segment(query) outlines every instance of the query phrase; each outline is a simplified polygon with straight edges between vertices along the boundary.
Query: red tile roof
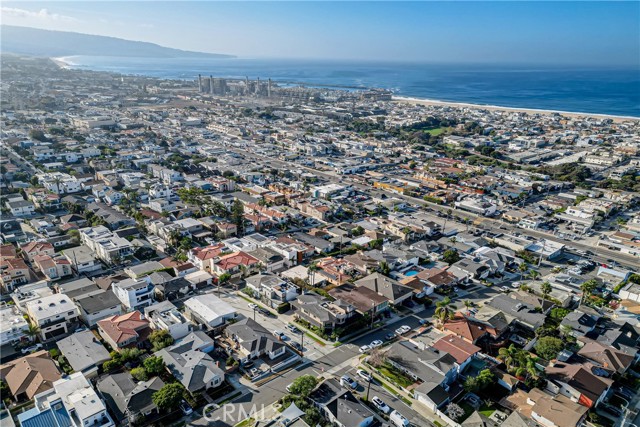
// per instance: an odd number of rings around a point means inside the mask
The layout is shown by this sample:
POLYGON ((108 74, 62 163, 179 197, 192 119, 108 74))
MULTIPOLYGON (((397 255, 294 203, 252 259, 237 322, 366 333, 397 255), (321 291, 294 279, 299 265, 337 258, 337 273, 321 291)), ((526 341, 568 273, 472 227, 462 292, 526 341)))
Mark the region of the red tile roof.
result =
POLYGON ((138 311, 133 311, 133 312, 118 316, 116 315, 98 322, 100 329, 110 337, 115 342, 119 344, 133 338, 139 338, 139 341, 143 341, 146 337, 149 327, 150 322, 142 317, 142 314, 138 311))
POLYGON ((462 364, 470 357, 481 350, 481 348, 472 344, 457 336, 453 335, 449 335, 444 337, 432 344, 432 347, 436 349, 450 354, 456 359, 457 363, 462 364))

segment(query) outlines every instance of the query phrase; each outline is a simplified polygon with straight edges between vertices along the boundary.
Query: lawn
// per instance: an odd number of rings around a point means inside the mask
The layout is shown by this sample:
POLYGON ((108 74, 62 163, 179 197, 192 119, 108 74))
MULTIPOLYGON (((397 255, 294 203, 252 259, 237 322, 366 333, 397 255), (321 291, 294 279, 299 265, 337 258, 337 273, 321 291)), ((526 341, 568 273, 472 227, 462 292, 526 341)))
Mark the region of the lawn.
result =
POLYGON ((488 418, 495 412, 495 409, 491 408, 485 404, 483 403, 478 412, 484 416, 488 418))
POLYGON ((378 368, 379 372, 386 377, 392 382, 402 387, 406 388, 414 383, 415 381, 399 370, 388 363, 386 363, 378 368))
POLYGON ((236 427, 248 427, 252 426, 255 421, 253 418, 248 418, 233 426, 236 427))
POLYGON ((435 136, 434 137, 439 135, 450 129, 451 128, 442 127, 441 128, 437 128, 428 130, 425 132, 429 133, 431 136, 435 136))

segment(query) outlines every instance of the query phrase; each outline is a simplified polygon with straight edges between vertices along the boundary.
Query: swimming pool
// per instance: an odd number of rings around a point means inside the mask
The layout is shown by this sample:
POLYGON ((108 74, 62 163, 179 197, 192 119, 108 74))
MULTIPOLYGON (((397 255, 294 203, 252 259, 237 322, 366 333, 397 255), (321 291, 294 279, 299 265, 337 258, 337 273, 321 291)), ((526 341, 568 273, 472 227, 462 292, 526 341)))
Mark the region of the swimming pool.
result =
POLYGON ((418 271, 412 270, 410 271, 409 271, 403 274, 406 276, 409 277, 414 276, 418 274, 418 271))

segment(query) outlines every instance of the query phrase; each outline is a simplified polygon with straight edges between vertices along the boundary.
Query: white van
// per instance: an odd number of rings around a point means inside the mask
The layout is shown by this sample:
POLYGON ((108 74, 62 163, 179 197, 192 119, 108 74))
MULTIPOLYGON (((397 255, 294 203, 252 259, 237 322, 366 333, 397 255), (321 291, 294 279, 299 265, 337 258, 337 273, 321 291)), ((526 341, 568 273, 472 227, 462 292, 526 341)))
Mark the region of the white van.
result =
POLYGON ((409 421, 400 413, 396 410, 393 410, 390 415, 389 419, 395 426, 400 427, 409 427, 410 425, 409 421))

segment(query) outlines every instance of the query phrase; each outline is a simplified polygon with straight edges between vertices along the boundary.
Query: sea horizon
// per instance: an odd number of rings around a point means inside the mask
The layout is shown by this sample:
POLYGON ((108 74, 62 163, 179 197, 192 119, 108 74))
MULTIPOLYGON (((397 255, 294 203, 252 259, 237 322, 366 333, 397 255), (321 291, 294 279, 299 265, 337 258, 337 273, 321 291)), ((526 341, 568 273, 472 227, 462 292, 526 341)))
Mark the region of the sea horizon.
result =
POLYGON ((148 58, 74 55, 51 58, 66 68, 90 70, 177 80, 196 80, 198 75, 234 79, 252 78, 271 79, 276 83, 287 84, 291 83, 340 89, 375 88, 392 90, 394 97, 440 103, 458 104, 465 106, 604 116, 634 119, 640 118, 640 73, 632 66, 599 67, 594 65, 538 64, 456 64, 392 61, 306 59, 236 58, 148 58))

